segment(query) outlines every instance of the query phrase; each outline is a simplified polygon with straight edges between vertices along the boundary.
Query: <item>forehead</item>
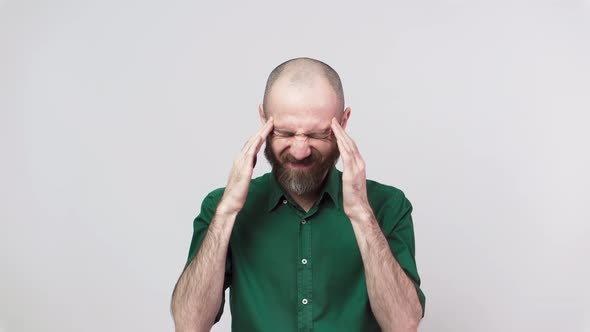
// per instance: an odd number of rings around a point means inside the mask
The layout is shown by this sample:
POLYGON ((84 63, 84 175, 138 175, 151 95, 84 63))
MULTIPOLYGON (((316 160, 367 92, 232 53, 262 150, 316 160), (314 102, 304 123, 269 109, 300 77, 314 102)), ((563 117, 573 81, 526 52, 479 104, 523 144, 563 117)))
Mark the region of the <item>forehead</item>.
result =
POLYGON ((337 116, 340 111, 339 100, 332 88, 323 82, 309 86, 295 86, 287 84, 277 84, 273 87, 266 104, 266 110, 268 115, 272 116, 275 128, 282 129, 287 129, 295 131, 308 131, 323 130, 330 127, 330 123, 332 118, 337 116))
POLYGON ((303 109, 294 111, 290 109, 285 109, 278 111, 272 113, 274 125, 275 129, 283 129, 293 131, 311 131, 324 130, 330 127, 332 116, 330 116, 328 112, 320 111, 313 108, 303 109))

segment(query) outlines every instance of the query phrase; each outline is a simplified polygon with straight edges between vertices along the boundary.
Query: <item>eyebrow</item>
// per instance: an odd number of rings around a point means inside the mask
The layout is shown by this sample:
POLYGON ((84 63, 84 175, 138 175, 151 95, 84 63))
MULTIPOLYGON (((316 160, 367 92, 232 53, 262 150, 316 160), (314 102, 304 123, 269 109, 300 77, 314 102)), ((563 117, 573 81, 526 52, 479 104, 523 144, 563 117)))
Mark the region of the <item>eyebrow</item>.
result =
MULTIPOLYGON (((328 128, 321 130, 310 132, 304 133, 304 135, 323 134, 325 134, 331 131, 331 128, 328 127, 328 128)), ((275 128, 274 131, 276 131, 280 133, 290 134, 294 134, 294 132, 290 130, 278 128, 275 128)))

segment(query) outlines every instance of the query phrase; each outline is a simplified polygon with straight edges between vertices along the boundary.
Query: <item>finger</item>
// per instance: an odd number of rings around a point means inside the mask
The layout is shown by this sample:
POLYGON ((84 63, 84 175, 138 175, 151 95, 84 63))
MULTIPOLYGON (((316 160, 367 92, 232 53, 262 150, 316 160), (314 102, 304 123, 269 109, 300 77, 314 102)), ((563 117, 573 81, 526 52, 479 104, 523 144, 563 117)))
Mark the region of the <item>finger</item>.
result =
POLYGON ((354 163, 350 152, 350 148, 346 142, 343 137, 342 129, 336 120, 337 119, 333 119, 331 127, 336 139, 337 144, 342 157, 343 165, 345 170, 352 170, 354 163))
POLYGON ((350 155, 351 151, 351 148, 349 143, 345 138, 346 133, 344 131, 340 125, 335 118, 333 118, 331 126, 333 132, 337 140, 337 143, 341 152, 341 153, 346 154, 345 153, 350 155))
POLYGON ((351 160, 350 155, 347 150, 343 145, 343 143, 339 140, 336 141, 339 150, 340 152, 340 156, 342 157, 343 165, 345 170, 350 168, 351 166, 351 160))
POLYGON ((336 119, 334 117, 333 121, 333 125, 337 128, 336 129, 340 134, 340 139, 343 140, 350 149, 351 152, 355 152, 355 150, 358 151, 358 149, 355 142, 354 141, 346 132, 340 125, 336 119))
POLYGON ((262 141, 263 141, 273 128, 273 124, 272 117, 270 117, 266 123, 245 143, 242 149, 242 152, 247 153, 251 150, 252 146, 256 146, 259 142, 259 138, 262 137, 262 141))
POLYGON ((361 156, 357 146, 353 139, 346 133, 335 118, 333 118, 332 125, 332 129, 337 139, 337 143, 340 143, 339 147, 343 156, 343 162, 344 160, 344 153, 347 153, 349 158, 358 168, 363 169, 364 167, 364 161, 361 156))
POLYGON ((263 127, 258 131, 257 135, 254 136, 252 141, 251 144, 246 152, 248 155, 252 155, 255 156, 259 151, 262 145, 266 139, 273 128, 273 122, 272 117, 270 117, 263 127))
POLYGON ((273 119, 274 118, 270 117, 268 119, 262 127, 258 130, 256 134, 263 137, 263 139, 266 138, 266 137, 270 131, 273 127, 273 119))
POLYGON ((254 145, 254 154, 256 155, 259 151, 262 145, 274 127, 273 121, 272 117, 270 117, 265 124, 261 130, 257 135, 261 138, 254 145))
POLYGON ((264 141, 273 129, 274 127, 274 119, 271 117, 269 117, 269 118, 261 130, 260 136, 261 135, 264 141))

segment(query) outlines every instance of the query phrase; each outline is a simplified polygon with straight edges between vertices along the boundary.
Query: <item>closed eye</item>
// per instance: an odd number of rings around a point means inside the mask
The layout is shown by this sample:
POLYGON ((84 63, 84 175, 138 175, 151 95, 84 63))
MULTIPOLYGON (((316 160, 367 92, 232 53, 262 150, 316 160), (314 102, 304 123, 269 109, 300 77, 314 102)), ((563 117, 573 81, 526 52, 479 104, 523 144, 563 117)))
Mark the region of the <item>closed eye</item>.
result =
MULTIPOLYGON (((315 132, 306 134, 301 135, 311 139, 324 140, 328 139, 332 136, 332 132, 329 128, 328 130, 319 132, 315 132)), ((273 136, 277 137, 278 138, 288 138, 293 137, 298 135, 295 133, 278 129, 274 129, 273 132, 273 136)))
POLYGON ((315 133, 311 133, 307 135, 309 138, 323 140, 330 138, 332 134, 331 130, 327 130, 329 131, 315 133))
POLYGON ((295 136, 295 134, 294 133, 280 130, 273 130, 273 136, 279 137, 282 138, 286 138, 295 136))

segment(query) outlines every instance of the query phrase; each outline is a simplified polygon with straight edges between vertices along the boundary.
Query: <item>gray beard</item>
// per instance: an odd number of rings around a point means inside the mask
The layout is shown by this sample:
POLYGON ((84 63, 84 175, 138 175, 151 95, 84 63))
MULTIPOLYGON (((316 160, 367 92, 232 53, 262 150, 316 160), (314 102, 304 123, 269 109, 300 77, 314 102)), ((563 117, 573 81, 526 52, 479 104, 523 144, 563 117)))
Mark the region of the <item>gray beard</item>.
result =
POLYGON ((323 184, 324 174, 317 174, 309 172, 297 171, 289 170, 281 172, 275 171, 277 169, 273 168, 273 172, 280 185, 288 192, 298 196, 303 196, 315 193, 320 189, 323 184))
POLYGON ((317 150, 312 150, 312 155, 305 160, 314 163, 310 170, 300 170, 292 169, 287 166, 288 158, 281 158, 284 160, 279 160, 272 151, 270 144, 270 138, 267 138, 266 146, 264 152, 266 158, 272 167, 272 171, 277 181, 286 192, 293 195, 301 196, 305 196, 317 193, 322 187, 324 183, 325 177, 330 168, 335 165, 339 157, 339 152, 337 148, 331 153, 323 159, 317 150))

